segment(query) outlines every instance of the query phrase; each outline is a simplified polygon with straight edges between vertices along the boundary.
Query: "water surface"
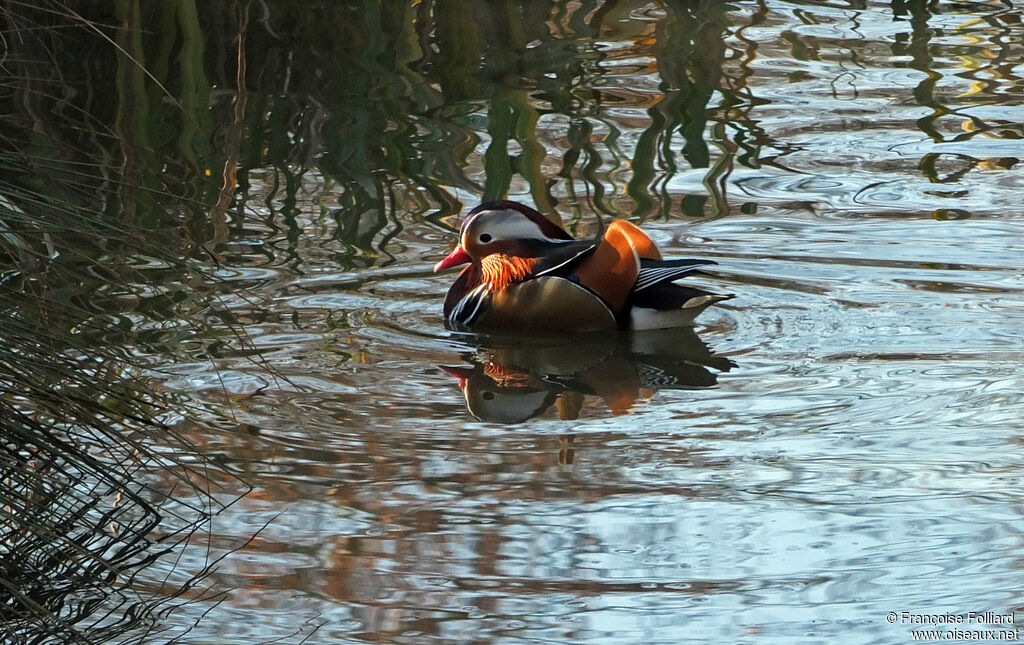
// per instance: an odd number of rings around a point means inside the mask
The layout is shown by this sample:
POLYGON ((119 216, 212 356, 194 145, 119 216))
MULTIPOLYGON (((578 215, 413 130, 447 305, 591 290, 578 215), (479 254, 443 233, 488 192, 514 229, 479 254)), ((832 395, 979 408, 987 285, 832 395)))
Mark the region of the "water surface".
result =
MULTIPOLYGON (((241 43, 213 35, 219 20, 239 29, 235 14, 201 11, 214 157, 235 173, 226 202, 200 213, 194 258, 218 274, 210 320, 244 324, 246 336, 182 336, 171 365, 157 351, 176 326, 132 313, 160 386, 182 394, 200 413, 179 428, 253 489, 213 521, 211 541, 196 539, 179 564, 200 567, 210 554, 231 551, 209 581, 228 592, 220 604, 198 602, 166 617, 165 626, 194 644, 225 639, 281 642, 906 643, 911 627, 886 623, 888 611, 1024 613, 1021 465, 1024 221, 1021 217, 1022 13, 1004 2, 590 2, 431 2, 290 10, 278 2, 250 12, 241 43), (429 267, 450 248, 462 207, 504 196, 558 212, 579 236, 595 232, 599 218, 624 217, 641 223, 669 256, 704 257, 720 263, 702 285, 737 297, 705 313, 692 333, 580 342, 575 353, 547 341, 506 343, 445 332, 440 305, 454 275, 433 275, 429 267), (667 387, 645 379, 653 364, 678 373, 667 387), (232 62, 240 51, 248 66, 240 77, 232 62)), ((160 149, 189 169, 197 146, 179 137, 160 149)), ((185 183, 222 173, 196 163, 185 183)), ((224 498, 247 492, 242 482, 222 481, 224 498)))

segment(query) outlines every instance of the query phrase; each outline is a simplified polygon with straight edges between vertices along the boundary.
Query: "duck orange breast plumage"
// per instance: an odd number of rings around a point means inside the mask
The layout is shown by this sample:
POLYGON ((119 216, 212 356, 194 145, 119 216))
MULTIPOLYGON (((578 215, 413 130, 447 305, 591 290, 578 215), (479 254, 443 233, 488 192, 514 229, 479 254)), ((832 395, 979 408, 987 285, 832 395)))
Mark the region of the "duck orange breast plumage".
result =
POLYGON ((434 272, 468 263, 447 293, 444 305, 445 325, 456 330, 589 331, 607 329, 654 329, 688 325, 709 305, 732 297, 674 283, 714 261, 694 259, 663 259, 656 245, 644 232, 626 220, 614 220, 598 240, 578 240, 534 209, 510 200, 484 203, 469 212, 461 226, 458 247, 434 266, 434 272))

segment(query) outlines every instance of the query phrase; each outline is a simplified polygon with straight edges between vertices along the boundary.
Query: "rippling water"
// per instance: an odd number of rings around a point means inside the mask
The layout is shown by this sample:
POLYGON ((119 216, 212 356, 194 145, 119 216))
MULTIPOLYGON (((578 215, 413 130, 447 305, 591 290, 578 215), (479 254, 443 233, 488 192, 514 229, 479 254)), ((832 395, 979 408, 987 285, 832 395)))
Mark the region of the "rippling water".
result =
MULTIPOLYGON (((886 612, 1011 612, 1024 622, 1021 459, 1024 218, 1020 215, 1024 28, 1020 10, 1005 2, 762 2, 533 4, 511 18, 454 2, 481 23, 440 24, 418 41, 399 38, 400 84, 374 83, 379 70, 355 69, 338 102, 317 109, 358 126, 363 112, 345 112, 357 90, 385 115, 383 129, 363 133, 374 149, 400 152, 366 160, 364 176, 241 160, 240 189, 251 217, 235 221, 221 245, 219 317, 244 322, 249 337, 188 340, 195 361, 159 366, 164 387, 187 395, 209 422, 182 424, 185 431, 254 489, 213 523, 214 538, 185 552, 185 564, 233 549, 211 579, 228 595, 167 617, 167 626, 182 630, 209 611, 183 642, 256 639, 284 642, 639 642, 906 643, 911 626, 886 623, 886 612), (640 219, 667 255, 711 257, 720 263, 706 285, 738 297, 705 313, 694 333, 596 341, 566 353, 560 340, 495 341, 444 332, 440 306, 453 275, 432 275, 429 267, 451 246, 458 208, 507 191, 512 198, 559 210, 580 235, 596 229, 596 214, 640 219), (358 205, 377 189, 390 191, 383 208, 358 205), (673 373, 671 387, 654 386, 650 370, 673 373)), ((296 144, 351 171, 360 142, 309 143, 339 135, 308 114, 285 128, 296 144)), ((386 51, 374 37, 353 46, 386 51)))

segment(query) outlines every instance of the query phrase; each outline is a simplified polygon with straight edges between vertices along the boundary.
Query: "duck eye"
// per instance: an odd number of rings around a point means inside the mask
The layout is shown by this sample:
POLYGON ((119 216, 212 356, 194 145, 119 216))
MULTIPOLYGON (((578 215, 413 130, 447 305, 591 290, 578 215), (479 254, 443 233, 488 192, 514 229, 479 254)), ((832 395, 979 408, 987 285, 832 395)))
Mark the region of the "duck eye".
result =
POLYGON ((482 243, 487 243, 491 241, 493 239, 491 235, 487 233, 484 233, 479 236, 479 241, 482 243))

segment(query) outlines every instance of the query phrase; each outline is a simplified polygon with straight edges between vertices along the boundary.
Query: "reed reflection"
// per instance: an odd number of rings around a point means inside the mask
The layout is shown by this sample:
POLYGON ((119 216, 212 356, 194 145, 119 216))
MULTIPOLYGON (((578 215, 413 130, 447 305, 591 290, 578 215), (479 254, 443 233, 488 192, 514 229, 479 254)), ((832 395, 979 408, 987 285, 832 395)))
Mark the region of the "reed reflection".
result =
MULTIPOLYGON (((962 23, 954 30, 945 30, 930 22, 945 11, 935 3, 894 0, 892 7, 894 19, 907 21, 911 31, 897 34, 891 46, 893 56, 910 58, 893 62, 894 67, 909 67, 925 75, 914 89, 913 96, 918 104, 934 111, 916 121, 918 128, 936 143, 967 141, 979 135, 1004 139, 1019 139, 1023 137, 1018 121, 983 113, 971 114, 976 108, 1003 104, 1016 106, 1024 89, 1024 83, 1017 72, 1021 48, 1020 40, 1012 26, 1021 23, 1021 10, 992 3, 988 7, 977 6, 979 13, 966 14, 962 23), (959 118, 961 132, 957 133, 941 126, 941 120, 947 117, 959 118), (965 92, 961 84, 942 83, 946 74, 970 81, 969 89, 965 92), (942 41, 953 34, 966 42, 951 46, 942 41), (960 64, 949 66, 950 52, 960 64)), ((923 160, 921 165, 929 179, 927 160, 923 160)))
POLYGON ((516 424, 544 414, 554 407, 562 420, 576 420, 595 397, 611 415, 625 414, 661 389, 700 389, 717 385, 717 372, 727 372, 736 365, 728 358, 715 354, 690 327, 611 335, 597 334, 530 336, 472 336, 476 348, 462 356, 471 366, 440 366, 447 373, 456 378, 465 398, 469 413, 479 420, 505 424, 516 424))

